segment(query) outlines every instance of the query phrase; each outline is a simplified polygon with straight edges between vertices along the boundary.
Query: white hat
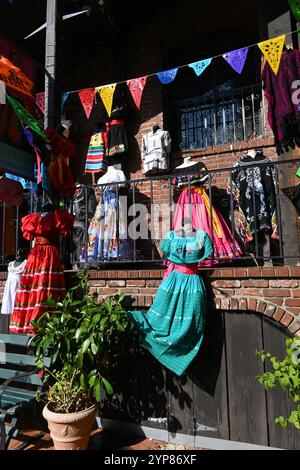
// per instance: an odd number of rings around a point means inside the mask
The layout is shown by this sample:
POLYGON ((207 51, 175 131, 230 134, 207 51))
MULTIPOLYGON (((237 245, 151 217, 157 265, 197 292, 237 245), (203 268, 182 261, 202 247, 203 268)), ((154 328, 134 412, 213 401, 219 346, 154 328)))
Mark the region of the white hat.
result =
POLYGON ((180 165, 175 168, 178 169, 190 167, 198 164, 200 162, 196 162, 192 161, 191 157, 185 157, 184 160, 184 162, 180 165))

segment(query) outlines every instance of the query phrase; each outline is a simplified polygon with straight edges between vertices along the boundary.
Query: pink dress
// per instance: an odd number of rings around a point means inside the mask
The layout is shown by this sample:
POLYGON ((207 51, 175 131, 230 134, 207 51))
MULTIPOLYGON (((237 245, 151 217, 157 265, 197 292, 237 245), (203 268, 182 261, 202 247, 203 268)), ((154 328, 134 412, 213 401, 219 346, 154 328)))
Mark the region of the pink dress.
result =
POLYGON ((241 256, 242 251, 236 240, 234 240, 231 232, 227 224, 221 214, 212 205, 212 220, 211 217, 211 207, 209 198, 203 186, 196 186, 192 184, 190 187, 190 202, 188 188, 183 189, 176 206, 173 222, 173 230, 179 230, 182 226, 182 222, 184 218, 192 218, 192 222, 194 230, 202 230, 207 233, 213 242, 214 251, 209 259, 199 262, 198 267, 205 267, 227 262, 231 261, 241 256))

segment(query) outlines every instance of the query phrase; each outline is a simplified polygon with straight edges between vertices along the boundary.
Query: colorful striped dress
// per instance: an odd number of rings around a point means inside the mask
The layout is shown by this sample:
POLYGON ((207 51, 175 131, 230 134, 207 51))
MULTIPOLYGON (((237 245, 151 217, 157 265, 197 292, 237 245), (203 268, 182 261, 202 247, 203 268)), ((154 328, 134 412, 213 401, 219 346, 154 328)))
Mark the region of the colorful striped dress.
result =
POLYGON ((63 210, 57 210, 41 214, 35 213, 25 216, 22 220, 22 230, 24 238, 28 240, 35 240, 35 244, 28 257, 16 296, 14 309, 9 326, 10 332, 17 333, 30 333, 34 330, 31 324, 31 320, 40 318, 39 317, 50 308, 42 304, 51 296, 56 300, 65 296, 64 268, 62 264, 58 250, 54 245, 55 239, 59 233, 63 236, 67 236, 74 222, 74 216, 63 210))
POLYGON ((100 173, 98 172, 106 173, 107 169, 107 163, 105 159, 105 149, 104 136, 102 132, 95 132, 91 137, 86 160, 85 167, 85 173, 100 173))
POLYGON ((142 344, 166 367, 181 377, 197 354, 203 339, 207 304, 205 287, 202 279, 199 275, 198 263, 212 254, 213 248, 210 238, 204 231, 197 231, 193 237, 185 238, 178 236, 176 231, 170 231, 160 245, 166 257, 171 263, 165 277, 158 290, 153 304, 148 312, 138 311, 129 311, 129 315, 134 321, 139 331, 142 344))

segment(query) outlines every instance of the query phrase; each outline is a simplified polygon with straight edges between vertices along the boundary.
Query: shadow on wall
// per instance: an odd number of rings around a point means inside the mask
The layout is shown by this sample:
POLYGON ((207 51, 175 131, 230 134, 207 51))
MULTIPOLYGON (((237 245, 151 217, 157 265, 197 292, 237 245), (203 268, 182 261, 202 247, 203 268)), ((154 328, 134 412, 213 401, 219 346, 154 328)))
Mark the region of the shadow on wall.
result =
POLYGON ((184 376, 178 377, 165 368, 145 349, 139 346, 137 336, 131 350, 121 366, 116 377, 115 394, 111 397, 106 397, 103 401, 103 406, 101 412, 101 417, 147 425, 151 425, 151 421, 156 422, 155 426, 172 432, 183 431, 184 424, 179 421, 178 416, 193 416, 193 388, 196 386, 208 394, 214 396, 221 366, 224 337, 224 329, 221 312, 208 312, 205 337, 199 352, 184 376), (170 413, 170 399, 174 408, 175 413, 170 413))
POLYGON ((224 339, 224 326, 221 311, 213 311, 208 308, 205 332, 202 344, 198 354, 188 369, 187 374, 195 385, 205 392, 213 397, 214 395, 220 371, 223 351, 224 339))

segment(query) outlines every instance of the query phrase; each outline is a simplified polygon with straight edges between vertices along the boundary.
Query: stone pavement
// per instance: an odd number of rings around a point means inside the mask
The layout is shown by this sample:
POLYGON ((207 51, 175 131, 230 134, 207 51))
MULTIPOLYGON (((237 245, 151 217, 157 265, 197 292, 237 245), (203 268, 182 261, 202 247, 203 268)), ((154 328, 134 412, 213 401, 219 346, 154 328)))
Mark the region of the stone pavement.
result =
MULTIPOLYGON (((108 430, 98 429, 91 433, 91 437, 89 446, 89 450, 105 450, 103 451, 112 450, 182 450, 203 450, 198 448, 196 449, 179 444, 172 444, 167 442, 149 438, 125 437, 108 430)), ((37 439, 31 444, 27 446, 25 450, 55 450, 50 436, 47 432, 43 437, 37 439)), ((12 440, 9 447, 10 450, 16 450, 20 442, 15 440, 12 440)), ((36 431, 32 430, 26 430, 22 432, 29 436, 35 435, 36 431)))

